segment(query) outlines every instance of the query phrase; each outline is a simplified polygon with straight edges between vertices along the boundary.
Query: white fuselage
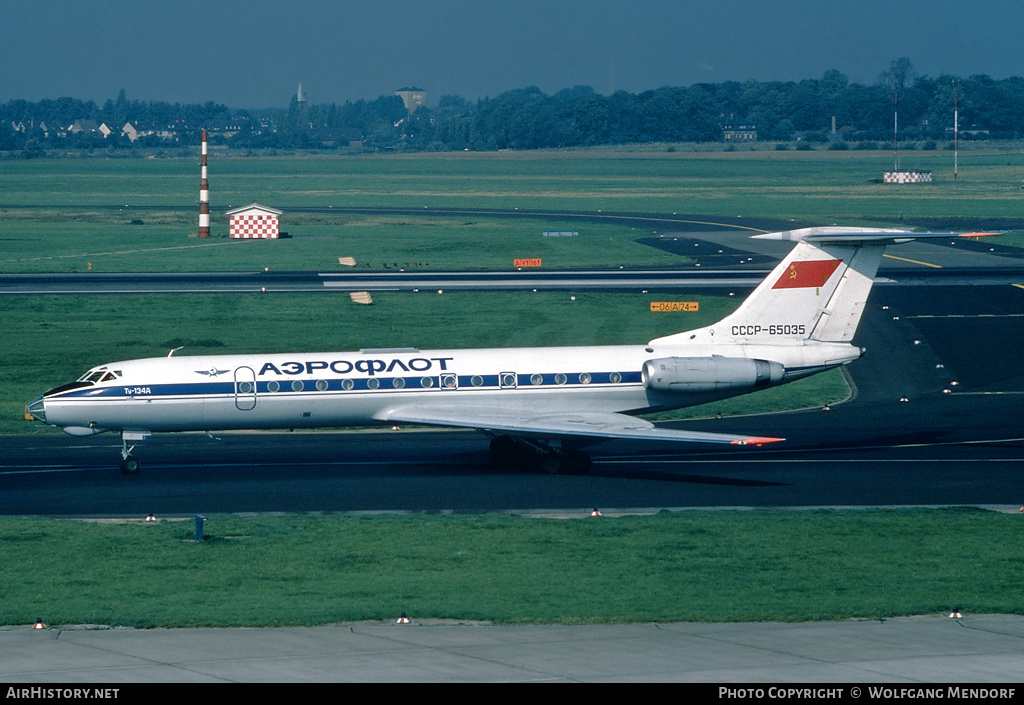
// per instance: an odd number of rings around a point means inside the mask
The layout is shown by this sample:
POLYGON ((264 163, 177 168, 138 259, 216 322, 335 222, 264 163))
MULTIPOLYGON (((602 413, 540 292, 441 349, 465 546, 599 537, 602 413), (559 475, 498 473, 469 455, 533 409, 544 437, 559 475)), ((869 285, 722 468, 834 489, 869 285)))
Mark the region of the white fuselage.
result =
POLYGON ((177 431, 355 426, 386 422, 391 409, 411 405, 428 405, 434 409, 503 409, 513 412, 544 413, 582 410, 632 414, 686 406, 753 391, 752 386, 726 384, 693 392, 664 391, 651 387, 644 371, 646 362, 662 358, 708 358, 712 356, 770 360, 784 367, 784 377, 772 380, 773 385, 855 360, 861 352, 851 345, 808 341, 798 344, 741 344, 480 349, 448 350, 380 349, 341 353, 307 353, 165 357, 110 363, 94 370, 106 370, 108 379, 53 389, 42 398, 45 421, 78 435, 113 430, 177 431))

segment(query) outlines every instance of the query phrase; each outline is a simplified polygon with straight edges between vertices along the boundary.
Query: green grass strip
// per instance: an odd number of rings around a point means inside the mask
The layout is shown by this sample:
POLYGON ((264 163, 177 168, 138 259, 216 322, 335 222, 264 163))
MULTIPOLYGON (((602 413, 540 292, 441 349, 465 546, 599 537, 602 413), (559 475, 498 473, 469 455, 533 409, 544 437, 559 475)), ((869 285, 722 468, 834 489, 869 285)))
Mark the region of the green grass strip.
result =
POLYGON ((1024 613, 1020 550, 1024 529, 1020 516, 973 509, 897 509, 893 510, 691 511, 611 518, 552 519, 502 515, 264 516, 213 515, 206 522, 207 541, 194 543, 192 521, 111 524, 68 520, 0 518, 0 624, 30 624, 40 617, 48 624, 96 624, 150 627, 314 625, 346 621, 394 619, 403 611, 416 619, 441 618, 516 623, 601 623, 661 621, 791 621, 872 618, 947 612, 955 607, 974 613, 1024 613))

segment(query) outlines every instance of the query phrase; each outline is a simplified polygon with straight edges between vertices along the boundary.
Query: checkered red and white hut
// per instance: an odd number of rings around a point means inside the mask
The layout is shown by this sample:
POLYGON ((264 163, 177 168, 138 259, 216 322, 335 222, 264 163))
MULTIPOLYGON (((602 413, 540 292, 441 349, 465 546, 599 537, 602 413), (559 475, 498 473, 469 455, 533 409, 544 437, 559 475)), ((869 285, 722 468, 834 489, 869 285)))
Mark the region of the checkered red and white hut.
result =
POLYGON ((883 179, 883 183, 926 183, 932 181, 932 172, 928 171, 921 172, 913 171, 896 171, 892 172, 884 172, 883 179))
POLYGON ((230 210, 226 213, 229 219, 229 237, 245 239, 274 239, 279 237, 279 217, 283 211, 267 207, 254 202, 251 205, 230 210))

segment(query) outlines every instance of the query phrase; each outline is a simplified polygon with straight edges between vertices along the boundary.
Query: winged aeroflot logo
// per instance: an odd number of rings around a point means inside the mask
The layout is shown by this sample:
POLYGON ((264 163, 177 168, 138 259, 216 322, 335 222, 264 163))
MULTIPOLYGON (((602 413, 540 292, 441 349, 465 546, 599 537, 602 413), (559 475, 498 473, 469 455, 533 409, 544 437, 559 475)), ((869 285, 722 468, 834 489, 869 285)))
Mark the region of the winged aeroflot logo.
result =
POLYGON ((822 287, 843 260, 834 259, 832 260, 808 260, 792 262, 772 288, 777 289, 822 287))
POLYGON ((212 368, 209 370, 196 370, 195 373, 214 377, 225 373, 230 370, 221 370, 216 368, 212 368))

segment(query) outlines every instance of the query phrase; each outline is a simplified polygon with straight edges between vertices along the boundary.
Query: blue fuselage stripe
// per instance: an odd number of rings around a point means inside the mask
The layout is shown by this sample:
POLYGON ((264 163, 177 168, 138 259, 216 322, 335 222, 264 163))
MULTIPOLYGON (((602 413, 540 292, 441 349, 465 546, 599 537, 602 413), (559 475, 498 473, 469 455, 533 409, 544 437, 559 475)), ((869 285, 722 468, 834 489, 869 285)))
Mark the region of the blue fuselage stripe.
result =
POLYGON ((122 384, 70 390, 50 396, 49 399, 74 400, 145 398, 251 395, 255 384, 255 394, 343 392, 414 390, 431 389, 441 391, 457 387, 461 389, 496 389, 607 386, 616 387, 639 384, 643 380, 640 371, 575 373, 457 375, 453 373, 437 375, 413 376, 325 379, 292 379, 261 381, 217 381, 126 386, 122 384), (515 382, 507 378, 512 375, 515 382))

